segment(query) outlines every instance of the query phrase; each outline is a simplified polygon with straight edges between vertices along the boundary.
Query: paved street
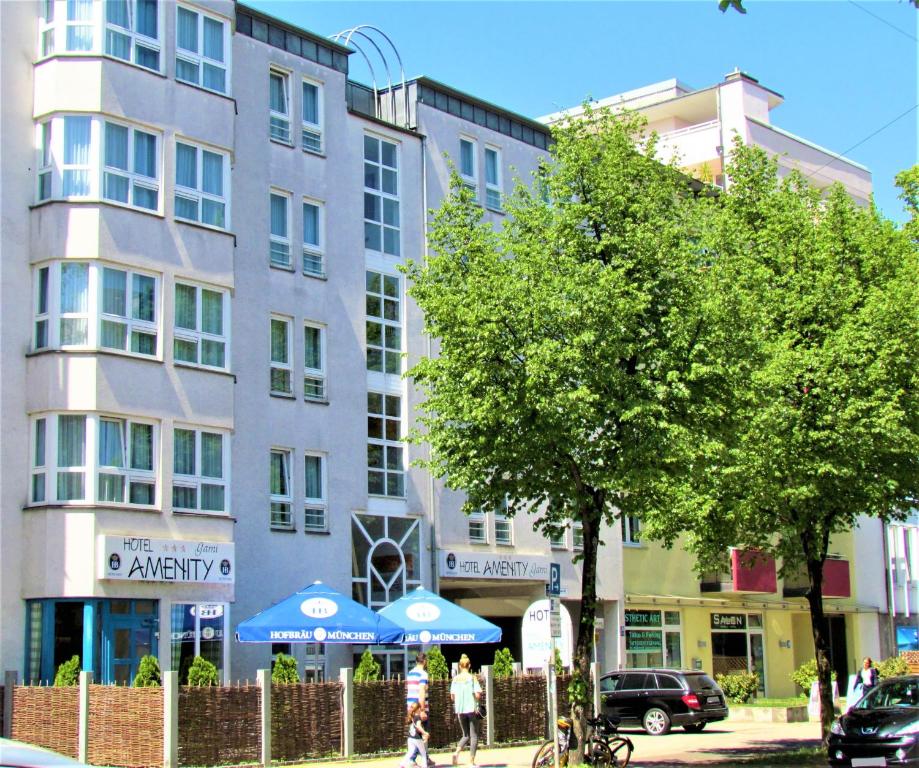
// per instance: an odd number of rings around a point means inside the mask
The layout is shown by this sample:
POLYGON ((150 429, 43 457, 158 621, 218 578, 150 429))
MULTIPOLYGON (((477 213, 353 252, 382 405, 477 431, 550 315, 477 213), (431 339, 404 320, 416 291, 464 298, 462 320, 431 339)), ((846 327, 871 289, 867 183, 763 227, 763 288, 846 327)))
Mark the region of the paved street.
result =
MULTIPOLYGON (((636 767, 651 766, 658 768, 692 765, 708 765, 769 754, 777 754, 790 749, 819 745, 819 723, 766 723, 726 722, 709 726, 703 733, 689 734, 679 729, 664 737, 651 737, 640 731, 625 731, 636 747, 631 765, 636 767)), ((478 750, 477 761, 480 768, 529 768, 536 748, 533 744, 528 746, 478 750)), ((347 763, 352 768, 378 768, 398 765, 399 757, 388 757, 347 763)), ((433 755, 439 767, 450 766, 450 752, 440 752, 433 755)), ((461 766, 468 766, 468 750, 463 757, 461 766)))

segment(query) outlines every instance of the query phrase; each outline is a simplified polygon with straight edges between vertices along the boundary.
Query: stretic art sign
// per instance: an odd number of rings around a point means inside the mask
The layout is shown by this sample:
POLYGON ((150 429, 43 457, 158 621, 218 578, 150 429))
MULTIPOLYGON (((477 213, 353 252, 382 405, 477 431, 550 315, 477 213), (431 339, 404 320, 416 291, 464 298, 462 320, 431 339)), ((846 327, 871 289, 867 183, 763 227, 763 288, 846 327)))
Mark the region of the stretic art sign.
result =
POLYGON ((98 537, 97 548, 98 578, 125 581, 222 584, 235 584, 235 548, 233 543, 184 540, 158 539, 142 537, 102 535, 98 537))

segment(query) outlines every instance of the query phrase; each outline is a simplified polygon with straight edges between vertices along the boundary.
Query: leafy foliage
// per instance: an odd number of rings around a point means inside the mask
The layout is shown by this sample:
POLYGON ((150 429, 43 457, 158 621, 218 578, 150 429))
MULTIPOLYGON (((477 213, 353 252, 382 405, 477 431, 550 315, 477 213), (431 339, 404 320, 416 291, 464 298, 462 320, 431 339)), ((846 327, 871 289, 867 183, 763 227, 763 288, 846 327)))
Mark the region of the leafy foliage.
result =
POLYGON ((146 655, 141 658, 138 667, 138 671, 134 678, 132 685, 134 687, 159 687, 162 685, 160 664, 156 656, 150 655, 146 655))
POLYGON ((358 666, 354 673, 354 682, 366 682, 375 681, 380 679, 382 669, 380 665, 373 656, 370 649, 366 649, 362 655, 358 666))
POLYGON ((904 229, 914 242, 919 243, 919 163, 899 173, 895 178, 896 183, 901 189, 900 198, 904 201, 905 209, 911 216, 904 229))
POLYGON ((429 679, 434 680, 447 680, 450 676, 450 670, 446 660, 441 650, 440 646, 434 645, 427 652, 427 670, 429 679))
MULTIPOLYGON (((795 670, 791 673, 790 677, 793 682, 800 687, 804 696, 808 696, 811 690, 812 684, 818 680, 817 663, 816 659, 808 659, 795 670)), ((836 679, 835 671, 832 675, 832 680, 836 679)))
POLYGON ((554 649, 553 661, 554 671, 556 675, 562 675, 564 672, 564 668, 559 648, 556 646, 554 649))
POLYGON ((716 681, 723 691, 725 695, 731 702, 739 704, 747 703, 755 694, 759 684, 758 674, 754 673, 738 673, 720 674, 716 675, 716 681))
POLYGON ((279 653, 274 660, 271 678, 273 683, 281 684, 300 683, 300 678, 296 659, 287 654, 279 653))
POLYGON ((901 656, 895 656, 884 660, 874 665, 878 670, 878 675, 880 679, 909 674, 910 671, 909 666, 905 658, 901 656))
POLYGON ((514 673, 514 659, 512 653, 509 648, 503 648, 495 651, 493 667, 493 673, 495 677, 511 677, 514 673))
POLYGON ((218 674, 216 666, 208 660, 200 656, 195 656, 189 668, 187 684, 190 686, 202 687, 218 685, 218 674))
POLYGON ((71 659, 60 664, 56 672, 53 685, 59 687, 75 686, 79 684, 79 674, 81 670, 80 657, 74 654, 71 659))

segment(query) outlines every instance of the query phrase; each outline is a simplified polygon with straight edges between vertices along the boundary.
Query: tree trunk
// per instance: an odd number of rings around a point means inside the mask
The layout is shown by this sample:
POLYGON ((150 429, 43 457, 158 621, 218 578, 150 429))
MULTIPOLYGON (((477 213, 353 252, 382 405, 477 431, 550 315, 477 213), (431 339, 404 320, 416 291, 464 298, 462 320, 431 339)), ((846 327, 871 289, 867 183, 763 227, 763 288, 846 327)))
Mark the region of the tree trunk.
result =
POLYGON ((829 656, 828 627, 823 607, 822 596, 823 568, 824 560, 808 559, 807 566, 809 581, 808 598, 816 657, 821 709, 821 729, 823 742, 826 743, 834 717, 834 703, 832 695, 832 673, 829 656))

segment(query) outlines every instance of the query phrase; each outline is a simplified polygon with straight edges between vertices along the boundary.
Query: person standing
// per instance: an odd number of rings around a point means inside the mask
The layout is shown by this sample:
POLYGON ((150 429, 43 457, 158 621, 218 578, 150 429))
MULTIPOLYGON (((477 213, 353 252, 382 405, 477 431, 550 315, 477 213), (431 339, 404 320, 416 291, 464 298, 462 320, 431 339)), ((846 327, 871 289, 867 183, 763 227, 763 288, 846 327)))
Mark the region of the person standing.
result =
MULTIPOLYGON (((411 712, 413 705, 417 704, 422 723, 426 724, 428 717, 428 688, 427 661, 426 654, 420 650, 415 657, 415 665, 406 675, 406 709, 411 712)), ((436 764, 424 751, 428 768, 432 768, 436 764)))
POLYGON ((456 766, 463 748, 469 743, 471 768, 478 768, 475 762, 478 742, 478 720, 476 712, 481 693, 481 687, 477 678, 470 671, 470 660, 466 654, 462 654, 458 664, 460 670, 451 682, 450 693, 454 710, 457 715, 461 729, 462 735, 452 756, 452 764, 456 766))
POLYGON ((871 657, 864 657, 863 666, 857 675, 854 687, 855 690, 861 688, 862 696, 865 695, 878 684, 879 677, 877 668, 874 667, 871 657))

